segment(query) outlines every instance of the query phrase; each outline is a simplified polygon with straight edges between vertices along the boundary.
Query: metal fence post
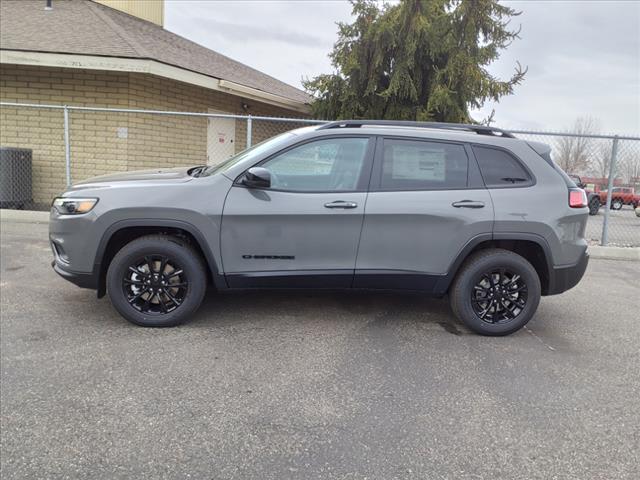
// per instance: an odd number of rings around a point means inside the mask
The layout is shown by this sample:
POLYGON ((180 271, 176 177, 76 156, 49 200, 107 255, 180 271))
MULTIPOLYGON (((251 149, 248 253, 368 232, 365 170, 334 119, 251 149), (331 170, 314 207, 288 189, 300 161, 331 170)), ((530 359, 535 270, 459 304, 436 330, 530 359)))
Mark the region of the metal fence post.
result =
POLYGON ((608 241, 608 224, 610 212, 612 196, 612 192, 615 169, 619 138, 616 135, 613 140, 609 172, 607 192, 607 197, 605 209, 605 218, 604 218, 602 234, 601 245, 607 245, 608 241))
POLYGON ((246 148, 248 148, 252 146, 252 119, 251 115, 248 115, 247 120, 247 131, 246 144, 246 148))
POLYGON ((65 153, 66 182, 67 188, 71 187, 72 182, 71 175, 71 162, 70 145, 69 110, 66 104, 63 109, 64 119, 64 131, 65 153))

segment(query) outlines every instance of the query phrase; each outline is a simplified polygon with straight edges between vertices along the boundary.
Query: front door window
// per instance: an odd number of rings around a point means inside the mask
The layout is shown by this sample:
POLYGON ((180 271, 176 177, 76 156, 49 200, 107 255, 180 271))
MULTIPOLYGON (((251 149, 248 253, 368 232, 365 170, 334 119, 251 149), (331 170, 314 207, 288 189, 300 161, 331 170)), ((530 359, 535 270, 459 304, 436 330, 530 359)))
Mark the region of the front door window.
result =
POLYGON ((271 183, 271 189, 299 192, 345 192, 358 190, 361 183, 361 175, 368 144, 368 138, 333 138, 314 141, 293 148, 267 161, 261 166, 269 170, 272 176, 271 183))

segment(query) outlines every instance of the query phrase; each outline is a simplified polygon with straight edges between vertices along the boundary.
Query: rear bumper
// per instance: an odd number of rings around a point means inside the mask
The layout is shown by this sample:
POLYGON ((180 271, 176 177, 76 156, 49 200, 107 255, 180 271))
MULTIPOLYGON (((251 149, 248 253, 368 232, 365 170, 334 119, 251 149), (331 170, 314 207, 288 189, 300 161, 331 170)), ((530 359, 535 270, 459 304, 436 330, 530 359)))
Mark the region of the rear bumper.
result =
POLYGON ((97 289, 98 285, 97 276, 92 273, 85 273, 75 272, 67 270, 54 260, 52 263, 53 268, 56 273, 66 280, 82 288, 93 289, 97 289))
POLYGON ((575 265, 560 267, 554 267, 550 273, 549 284, 549 288, 546 295, 553 295, 561 293, 570 289, 577 285, 582 278, 586 270, 589 259, 589 255, 586 249, 579 261, 575 265))

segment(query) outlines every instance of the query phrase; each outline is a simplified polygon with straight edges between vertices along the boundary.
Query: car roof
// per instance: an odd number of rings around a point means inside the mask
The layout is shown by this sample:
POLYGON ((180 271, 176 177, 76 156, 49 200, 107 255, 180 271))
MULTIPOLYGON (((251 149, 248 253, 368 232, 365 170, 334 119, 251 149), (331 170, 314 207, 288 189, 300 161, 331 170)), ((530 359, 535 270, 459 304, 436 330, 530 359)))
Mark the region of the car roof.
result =
POLYGON ((442 130, 451 130, 471 132, 483 135, 496 136, 512 138, 513 136, 510 132, 493 126, 478 124, 438 122, 410 121, 402 120, 375 120, 364 119, 360 120, 340 120, 326 123, 319 127, 319 129, 357 128, 365 126, 394 127, 423 128, 442 130))
POLYGON ((325 124, 317 126, 304 127, 291 132, 302 137, 314 137, 343 135, 347 136, 370 135, 377 135, 403 137, 420 138, 448 141, 483 144, 507 147, 515 142, 525 141, 512 135, 506 136, 479 134, 473 131, 454 129, 435 128, 420 126, 420 127, 405 125, 364 125, 356 127, 332 128, 323 128, 325 124))

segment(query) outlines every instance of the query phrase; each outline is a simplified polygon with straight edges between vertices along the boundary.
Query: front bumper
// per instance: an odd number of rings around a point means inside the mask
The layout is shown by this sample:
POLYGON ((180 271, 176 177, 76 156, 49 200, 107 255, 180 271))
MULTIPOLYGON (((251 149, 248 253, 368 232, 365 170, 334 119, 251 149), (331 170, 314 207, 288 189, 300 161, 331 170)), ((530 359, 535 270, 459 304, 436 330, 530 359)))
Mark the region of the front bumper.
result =
POLYGON ((550 273, 549 284, 549 288, 546 295, 553 295, 561 293, 570 289, 577 285, 582 278, 586 270, 589 259, 589 255, 585 248, 585 251, 578 262, 574 265, 561 267, 554 267, 550 273))
POLYGON ((93 289, 98 289, 98 277, 92 273, 86 273, 74 272, 66 269, 54 260, 52 263, 53 268, 56 273, 66 280, 82 288, 93 289))

